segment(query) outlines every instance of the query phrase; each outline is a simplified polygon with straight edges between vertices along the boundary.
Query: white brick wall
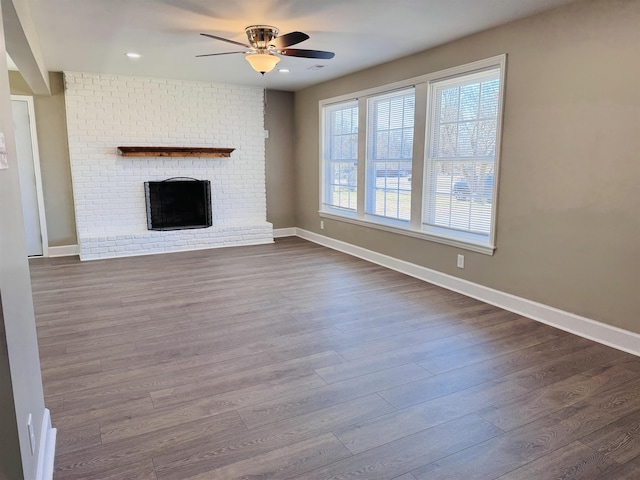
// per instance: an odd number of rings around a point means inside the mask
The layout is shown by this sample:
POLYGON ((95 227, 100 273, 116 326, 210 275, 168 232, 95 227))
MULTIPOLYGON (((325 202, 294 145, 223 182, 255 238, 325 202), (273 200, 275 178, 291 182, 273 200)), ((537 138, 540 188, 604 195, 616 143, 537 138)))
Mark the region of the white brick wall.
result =
POLYGON ((265 159, 262 89, 257 88, 183 81, 65 72, 67 123, 77 227, 82 259, 88 259, 272 242, 272 225, 266 222, 265 159), (211 180, 213 228, 160 232, 147 230, 144 182, 180 176, 211 180), (117 155, 117 146, 180 146, 236 148, 229 159, 208 158, 124 157, 117 155))

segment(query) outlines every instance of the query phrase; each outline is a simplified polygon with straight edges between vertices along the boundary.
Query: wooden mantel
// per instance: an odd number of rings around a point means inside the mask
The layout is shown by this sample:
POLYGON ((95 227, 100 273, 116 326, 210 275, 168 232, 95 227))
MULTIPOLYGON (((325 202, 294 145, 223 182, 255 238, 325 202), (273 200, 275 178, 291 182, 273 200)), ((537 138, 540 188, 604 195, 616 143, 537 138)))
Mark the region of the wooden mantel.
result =
POLYGON ((122 156, 131 157, 201 157, 224 158, 230 157, 231 153, 236 149, 232 148, 220 148, 198 147, 158 147, 136 146, 118 146, 118 151, 122 156))

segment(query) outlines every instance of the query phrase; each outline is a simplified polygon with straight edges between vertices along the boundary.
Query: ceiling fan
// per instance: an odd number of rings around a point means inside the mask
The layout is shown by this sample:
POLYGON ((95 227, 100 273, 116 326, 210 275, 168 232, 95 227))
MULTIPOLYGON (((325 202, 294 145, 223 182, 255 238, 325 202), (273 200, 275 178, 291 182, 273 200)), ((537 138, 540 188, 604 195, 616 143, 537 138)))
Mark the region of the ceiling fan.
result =
POLYGON ((197 57, 215 56, 241 53, 248 54, 245 58, 249 62, 253 69, 262 74, 271 71, 280 60, 279 55, 294 57, 325 59, 330 59, 336 56, 333 52, 314 50, 287 48, 310 38, 306 33, 295 31, 278 37, 279 30, 273 26, 263 25, 255 25, 244 28, 248 38, 248 44, 243 43, 217 36, 204 33, 200 35, 243 47, 247 50, 197 55, 197 57))

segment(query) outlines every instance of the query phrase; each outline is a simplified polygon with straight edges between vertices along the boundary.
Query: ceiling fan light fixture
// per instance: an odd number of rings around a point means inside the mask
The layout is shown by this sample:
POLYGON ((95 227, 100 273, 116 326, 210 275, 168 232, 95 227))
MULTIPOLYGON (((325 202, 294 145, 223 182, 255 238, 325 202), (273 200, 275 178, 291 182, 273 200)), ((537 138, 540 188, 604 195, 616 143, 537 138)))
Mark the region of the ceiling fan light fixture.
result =
POLYGON ((258 53, 247 55, 245 58, 250 64, 253 69, 258 72, 262 74, 272 71, 280 60, 280 58, 274 55, 258 53))
MULTIPOLYGON (((273 26, 263 25, 253 25, 245 29, 248 40, 248 44, 206 33, 201 33, 202 36, 244 47, 245 51, 235 51, 197 55, 197 57, 204 57, 235 54, 245 54, 246 59, 254 70, 263 75, 273 70, 280 60, 280 56, 327 60, 336 56, 333 52, 317 50, 289 48, 291 45, 295 45, 309 39, 309 35, 298 31, 294 31, 278 37, 279 30, 273 26)), ((282 67, 281 72, 285 73, 289 70, 282 67)))

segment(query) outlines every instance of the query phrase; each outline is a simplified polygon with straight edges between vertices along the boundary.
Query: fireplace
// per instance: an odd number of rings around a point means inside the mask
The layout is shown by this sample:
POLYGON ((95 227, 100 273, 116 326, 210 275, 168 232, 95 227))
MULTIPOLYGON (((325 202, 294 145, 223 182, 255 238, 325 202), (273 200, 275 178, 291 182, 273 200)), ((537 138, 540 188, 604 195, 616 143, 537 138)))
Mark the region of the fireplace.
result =
MULTIPOLYGON (((264 131, 263 88, 186 81, 66 72, 64 76, 70 161, 72 173, 77 235, 81 260, 89 260, 273 243, 273 225, 266 220, 265 172, 265 138, 255 133, 264 131), (189 182, 186 188, 198 190, 198 202, 182 210, 177 218, 167 214, 167 208, 155 197, 164 185, 153 184, 171 177, 183 177, 210 181, 203 192, 203 183, 189 182), (237 148, 227 156, 190 156, 203 149, 232 147, 237 148), (147 147, 133 157, 119 153, 117 146, 140 146, 147 147), (184 218, 185 210, 191 213, 191 218, 184 218)), ((177 187, 166 182, 167 189, 177 187)))
POLYGON ((147 220, 147 230, 176 230, 206 228, 212 226, 211 192, 209 180, 201 180, 180 177, 172 178, 162 181, 151 181, 145 182, 145 189, 147 220))

